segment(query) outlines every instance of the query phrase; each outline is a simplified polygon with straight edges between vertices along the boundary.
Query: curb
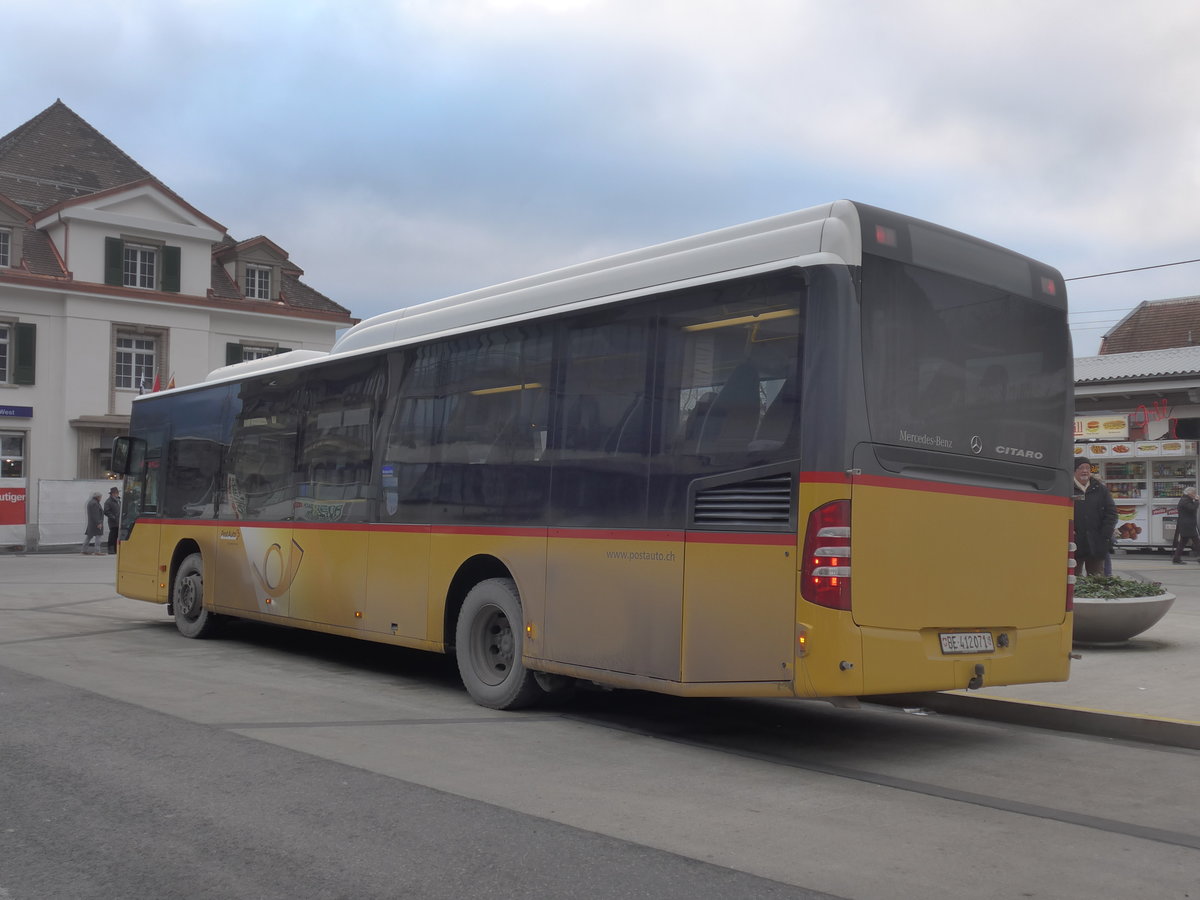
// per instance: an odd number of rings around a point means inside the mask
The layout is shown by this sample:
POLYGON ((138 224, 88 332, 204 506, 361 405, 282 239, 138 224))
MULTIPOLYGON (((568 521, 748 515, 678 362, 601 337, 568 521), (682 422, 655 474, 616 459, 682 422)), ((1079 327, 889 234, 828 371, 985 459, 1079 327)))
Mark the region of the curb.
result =
POLYGON ((864 702, 907 708, 919 707, 941 713, 989 720, 1051 730, 1200 750, 1200 722, 1130 714, 1076 707, 1058 706, 1039 702, 967 695, 959 693, 923 693, 897 694, 862 698, 864 702))

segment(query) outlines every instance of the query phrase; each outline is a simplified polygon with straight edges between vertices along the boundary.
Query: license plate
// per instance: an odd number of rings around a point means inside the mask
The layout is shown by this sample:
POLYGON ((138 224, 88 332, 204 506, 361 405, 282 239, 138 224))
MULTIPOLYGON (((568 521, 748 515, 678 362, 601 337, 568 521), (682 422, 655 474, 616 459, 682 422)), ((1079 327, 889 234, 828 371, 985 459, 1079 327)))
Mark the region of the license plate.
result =
POLYGON ((993 652, 995 648, 991 632, 969 632, 965 633, 940 633, 941 650, 945 654, 963 654, 993 652))

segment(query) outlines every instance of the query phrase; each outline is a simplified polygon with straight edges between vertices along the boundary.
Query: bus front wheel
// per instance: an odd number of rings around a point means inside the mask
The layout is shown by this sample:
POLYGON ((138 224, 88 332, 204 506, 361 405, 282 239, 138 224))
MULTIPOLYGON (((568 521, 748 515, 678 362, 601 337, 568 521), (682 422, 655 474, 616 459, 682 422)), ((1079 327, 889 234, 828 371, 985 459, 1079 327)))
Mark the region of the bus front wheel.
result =
POLYGON ((508 578, 492 578, 475 585, 467 594, 458 617, 455 633, 456 657, 461 678, 469 694, 479 705, 496 709, 516 709, 531 705, 543 694, 532 673, 522 662, 523 619, 519 594, 514 581, 508 578))
POLYGON ((210 636, 217 630, 219 617, 204 607, 203 568, 202 556, 195 552, 184 559, 177 570, 172 590, 172 604, 176 626, 180 633, 189 638, 202 638, 210 636))

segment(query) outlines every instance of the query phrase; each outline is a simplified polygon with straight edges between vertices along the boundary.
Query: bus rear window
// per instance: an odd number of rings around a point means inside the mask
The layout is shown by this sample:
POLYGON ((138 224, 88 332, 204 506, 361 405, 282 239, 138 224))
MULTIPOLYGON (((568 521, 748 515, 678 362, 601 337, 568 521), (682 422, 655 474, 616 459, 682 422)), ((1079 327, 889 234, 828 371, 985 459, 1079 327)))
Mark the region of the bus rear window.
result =
POLYGON ((864 257, 862 295, 864 373, 871 434, 874 442, 1017 461, 1052 464, 1062 447, 1064 424, 1072 390, 1069 342, 1065 311, 1000 288, 870 255, 864 257))

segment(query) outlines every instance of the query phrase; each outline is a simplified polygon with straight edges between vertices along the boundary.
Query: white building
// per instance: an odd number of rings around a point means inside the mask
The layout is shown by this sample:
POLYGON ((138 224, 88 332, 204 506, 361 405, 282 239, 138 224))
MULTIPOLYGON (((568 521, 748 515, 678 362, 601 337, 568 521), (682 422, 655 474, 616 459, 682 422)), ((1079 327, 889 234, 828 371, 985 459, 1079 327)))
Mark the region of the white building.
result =
POLYGON ((263 236, 236 242, 223 227, 170 190, 65 105, 59 101, 0 139, 0 547, 28 547, 82 540, 85 500, 96 482, 107 477, 111 439, 127 429, 132 398, 143 391, 198 382, 217 366, 294 349, 329 350, 339 329, 355 323, 348 310, 304 284, 286 252, 263 236))

